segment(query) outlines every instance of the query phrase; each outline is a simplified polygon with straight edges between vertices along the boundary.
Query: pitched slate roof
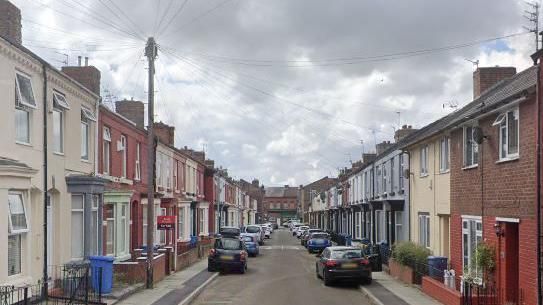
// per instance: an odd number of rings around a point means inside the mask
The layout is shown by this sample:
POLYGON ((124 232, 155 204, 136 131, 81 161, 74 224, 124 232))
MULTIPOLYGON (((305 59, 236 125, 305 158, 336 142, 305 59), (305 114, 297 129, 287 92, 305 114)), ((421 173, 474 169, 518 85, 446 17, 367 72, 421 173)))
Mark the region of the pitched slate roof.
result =
POLYGON ((454 127, 470 119, 476 118, 480 115, 504 105, 513 101, 517 98, 522 96, 533 87, 535 87, 537 82, 537 66, 533 66, 509 78, 499 82, 487 90, 479 97, 460 109, 433 122, 407 136, 390 149, 396 149, 412 145, 445 129, 454 127))
POLYGON ((297 197, 298 193, 298 191, 296 187, 266 187, 265 190, 265 197, 297 197))

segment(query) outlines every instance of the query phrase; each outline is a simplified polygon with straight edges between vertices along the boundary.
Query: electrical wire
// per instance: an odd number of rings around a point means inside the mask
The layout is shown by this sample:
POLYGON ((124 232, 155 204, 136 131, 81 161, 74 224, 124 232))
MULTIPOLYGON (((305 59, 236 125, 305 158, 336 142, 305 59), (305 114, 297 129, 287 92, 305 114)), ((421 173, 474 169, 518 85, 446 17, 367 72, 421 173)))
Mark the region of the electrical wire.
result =
POLYGON ((201 52, 185 52, 181 51, 180 53, 191 54, 205 58, 209 61, 213 61, 228 64, 233 64, 260 67, 280 67, 297 68, 323 66, 336 66, 389 61, 435 53, 439 53, 456 49, 465 48, 487 43, 528 34, 531 32, 520 32, 517 33, 465 43, 450 45, 439 47, 383 54, 382 55, 364 56, 343 57, 324 59, 300 60, 255 59, 247 59, 206 54, 201 52))
MULTIPOLYGON (((115 17, 119 20, 118 21, 124 24, 126 28, 127 29, 142 40, 146 40, 145 39, 142 35, 143 34, 138 33, 137 28, 138 28, 136 25, 136 29, 133 28, 128 24, 124 23, 123 22, 122 17, 118 14, 111 8, 102 0, 98 0, 99 3, 103 5, 102 6, 106 8, 106 10, 110 12, 115 17)), ((129 23, 133 22, 130 20, 129 20, 129 23)), ((123 14, 125 14, 121 12, 123 11, 120 12, 123 14)))
POLYGON ((164 12, 159 21, 158 28, 159 29, 160 29, 166 17, 169 12, 172 5, 174 1, 175 0, 170 0, 164 12))
POLYGON ((180 14, 182 12, 188 1, 189 0, 185 0, 181 5, 179 9, 176 12, 170 19, 169 22, 168 21, 166 25, 162 31, 159 27, 158 34, 159 37, 162 32, 166 32, 172 23, 180 14))
POLYGON ((116 5, 114 1, 110 0, 108 0, 117 10, 119 12, 125 17, 128 22, 134 26, 134 30, 138 33, 139 33, 143 36, 144 34, 139 25, 134 22, 120 7, 116 5))

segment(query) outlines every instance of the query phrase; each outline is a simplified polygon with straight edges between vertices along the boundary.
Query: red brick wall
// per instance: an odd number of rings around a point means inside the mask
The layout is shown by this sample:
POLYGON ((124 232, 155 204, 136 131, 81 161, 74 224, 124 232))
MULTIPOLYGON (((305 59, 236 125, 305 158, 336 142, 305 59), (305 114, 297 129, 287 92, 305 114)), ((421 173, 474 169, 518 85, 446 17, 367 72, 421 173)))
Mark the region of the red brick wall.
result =
POLYGON ((440 282, 429 277, 426 276, 422 278, 422 291, 445 305, 462 305, 462 298, 460 292, 456 290, 453 290, 447 287, 440 282))
POLYGON ((393 259, 389 259, 389 271, 390 275, 400 280, 405 283, 410 284, 414 284, 415 282, 415 274, 412 268, 405 266, 402 265, 398 263, 393 259))
MULTIPOLYGON (((462 271, 462 230, 461 215, 483 215, 483 239, 487 242, 496 246, 498 258, 505 255, 504 241, 497 238, 495 232, 496 217, 520 218, 519 229, 519 287, 523 291, 526 304, 536 304, 537 279, 536 226, 536 209, 535 158, 536 154, 535 145, 536 118, 535 113, 535 100, 532 95, 528 100, 520 104, 519 110, 520 120, 519 159, 514 161, 499 163, 499 134, 498 127, 491 126, 497 114, 479 120, 479 125, 487 137, 479 150, 479 164, 477 168, 463 170, 463 129, 454 130, 451 134, 451 225, 450 233, 451 243, 451 266, 460 275, 462 271)), ((496 280, 501 287, 505 288, 505 271, 507 267, 503 259, 497 259, 496 280)))

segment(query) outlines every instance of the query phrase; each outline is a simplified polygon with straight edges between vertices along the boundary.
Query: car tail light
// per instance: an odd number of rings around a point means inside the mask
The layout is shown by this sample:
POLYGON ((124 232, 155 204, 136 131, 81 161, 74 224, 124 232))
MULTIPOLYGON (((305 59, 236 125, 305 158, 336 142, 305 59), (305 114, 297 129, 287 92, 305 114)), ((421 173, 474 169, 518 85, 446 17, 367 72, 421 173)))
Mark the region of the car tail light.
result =
POLYGON ((240 259, 241 261, 245 261, 247 257, 247 253, 244 251, 240 251, 240 259))
POLYGON ((325 264, 326 266, 327 267, 334 267, 338 265, 338 262, 334 260, 328 260, 328 262, 327 260, 325 264))
POLYGON ((368 259, 361 259, 359 262, 360 265, 369 265, 370 263, 368 259))
POLYGON ((208 255, 209 256, 214 256, 216 254, 216 250, 214 249, 210 249, 208 255))

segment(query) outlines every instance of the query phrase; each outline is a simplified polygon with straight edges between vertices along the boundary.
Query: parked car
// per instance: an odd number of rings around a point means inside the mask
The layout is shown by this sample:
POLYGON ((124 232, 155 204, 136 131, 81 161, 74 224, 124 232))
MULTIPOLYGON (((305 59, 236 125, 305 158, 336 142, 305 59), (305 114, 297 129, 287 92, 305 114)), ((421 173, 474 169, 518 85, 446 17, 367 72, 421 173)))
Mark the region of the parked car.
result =
POLYGON ((241 239, 245 244, 245 246, 249 256, 253 256, 254 257, 258 255, 259 255, 259 245, 258 241, 254 235, 249 233, 242 233, 240 237, 241 239))
POLYGON ((264 243, 265 234, 262 228, 258 225, 248 225, 243 230, 245 234, 249 234, 255 237, 259 245, 263 245, 264 243))
POLYGON ((276 223, 272 223, 272 229, 273 229, 275 230, 279 228, 278 224, 276 223))
POLYGON ((273 233, 274 230, 273 227, 272 223, 265 223, 264 225, 268 227, 269 228, 271 233, 273 233))
POLYGON ((223 227, 221 227, 219 232, 222 238, 223 237, 230 237, 239 238, 241 231, 241 229, 237 227, 233 227, 225 226, 223 227))
POLYGON ((265 225, 261 225, 261 227, 264 232, 264 236, 266 239, 270 239, 271 237, 271 231, 269 227, 265 225))
POLYGON ((298 238, 300 238, 304 231, 309 230, 309 226, 300 226, 296 232, 297 239, 298 238))
POLYGON ((330 241, 330 237, 328 233, 322 232, 312 232, 314 233, 310 233, 308 238, 306 247, 307 247, 309 253, 318 252, 318 253, 322 252, 325 248, 330 247, 332 246, 332 242, 330 241))
POLYGON ((322 278, 326 286, 331 285, 334 281, 343 280, 354 280, 359 282, 362 284, 370 284, 372 281, 372 274, 370 262, 363 254, 362 249, 354 247, 335 246, 337 247, 329 247, 324 250, 316 263, 316 274, 318 278, 322 278))
POLYGON ((310 238, 311 233, 320 232, 324 232, 320 229, 310 229, 306 231, 302 235, 300 239, 301 239, 301 245, 306 246, 307 246, 307 242, 310 238))
POLYGON ((245 244, 243 241, 238 238, 230 238, 222 237, 215 240, 214 247, 209 251, 208 260, 208 271, 212 272, 228 270, 235 270, 241 272, 242 274, 246 272, 247 268, 247 259, 248 255, 245 244))
POLYGON ((293 224, 291 228, 292 234, 294 236, 296 236, 296 232, 301 225, 302 227, 302 224, 296 223, 294 224, 293 224))

